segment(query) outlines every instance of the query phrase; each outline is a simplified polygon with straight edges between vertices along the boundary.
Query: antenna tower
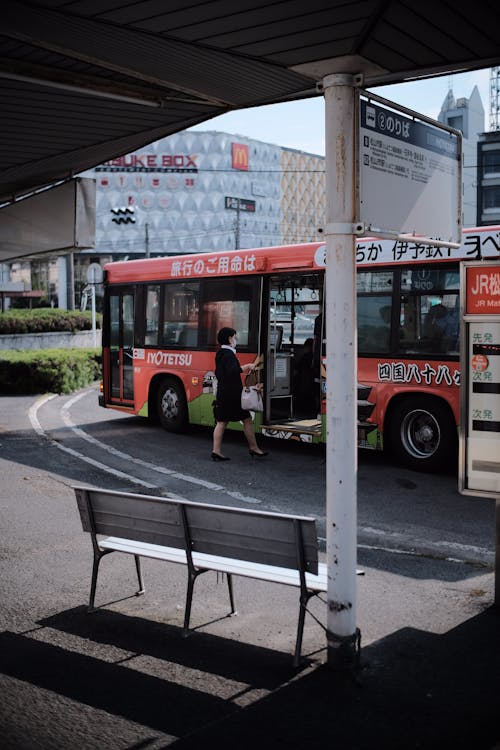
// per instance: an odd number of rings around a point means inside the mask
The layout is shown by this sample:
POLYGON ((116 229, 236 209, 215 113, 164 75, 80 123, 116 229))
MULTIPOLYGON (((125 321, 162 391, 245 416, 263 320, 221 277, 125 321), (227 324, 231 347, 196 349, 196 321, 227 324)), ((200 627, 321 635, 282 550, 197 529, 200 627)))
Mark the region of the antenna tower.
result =
POLYGON ((489 125, 490 131, 500 131, 500 114, 499 110, 500 104, 500 67, 492 67, 490 73, 490 121, 489 125))

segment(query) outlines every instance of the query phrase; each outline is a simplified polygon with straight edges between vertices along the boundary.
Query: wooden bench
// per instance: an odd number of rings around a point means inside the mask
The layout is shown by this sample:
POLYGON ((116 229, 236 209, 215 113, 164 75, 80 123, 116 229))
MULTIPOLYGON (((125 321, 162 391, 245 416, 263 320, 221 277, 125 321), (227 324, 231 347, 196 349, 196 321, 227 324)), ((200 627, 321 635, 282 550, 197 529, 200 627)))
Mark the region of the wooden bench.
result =
POLYGON ((141 556, 187 565, 188 574, 183 636, 188 635, 194 583, 198 575, 209 570, 227 574, 231 614, 235 614, 232 575, 244 576, 299 588, 299 612, 294 661, 295 666, 299 666, 305 616, 310 598, 327 590, 326 566, 318 561, 318 544, 315 518, 191 502, 167 498, 84 487, 74 487, 84 532, 91 534, 94 555, 89 604, 89 612, 94 610, 99 565, 103 556, 116 551, 134 555, 139 587, 137 594, 145 593, 140 563, 141 556))

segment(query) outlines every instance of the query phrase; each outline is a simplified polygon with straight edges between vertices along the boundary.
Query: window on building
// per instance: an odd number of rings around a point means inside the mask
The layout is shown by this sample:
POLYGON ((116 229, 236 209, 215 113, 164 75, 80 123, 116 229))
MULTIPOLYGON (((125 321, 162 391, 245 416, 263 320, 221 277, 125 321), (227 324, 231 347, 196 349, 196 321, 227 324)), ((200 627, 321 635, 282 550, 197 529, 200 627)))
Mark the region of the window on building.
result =
POLYGON ((483 167, 483 171, 485 175, 493 173, 500 173, 500 150, 496 151, 489 151, 483 151, 482 157, 483 167))
POLYGON ((498 186, 484 187, 482 193, 483 191, 483 210, 490 209, 500 209, 500 185, 498 186))

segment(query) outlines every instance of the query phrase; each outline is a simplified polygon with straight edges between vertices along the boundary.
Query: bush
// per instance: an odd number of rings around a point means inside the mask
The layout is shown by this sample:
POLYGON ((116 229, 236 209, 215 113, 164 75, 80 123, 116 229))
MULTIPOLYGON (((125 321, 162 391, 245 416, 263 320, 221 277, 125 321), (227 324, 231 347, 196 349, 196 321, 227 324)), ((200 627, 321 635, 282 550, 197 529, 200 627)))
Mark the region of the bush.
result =
MULTIPOLYGON (((59 332, 75 332, 92 329, 92 321, 91 312, 69 311, 52 308, 41 308, 29 310, 11 310, 0 314, 0 335, 13 334, 59 332)), ((98 313, 96 317, 96 329, 101 327, 102 315, 98 313)))
POLYGON ((56 349, 16 351, 12 350, 0 351, 0 394, 40 394, 47 393, 68 394, 87 386, 100 379, 101 375, 101 350, 93 348, 70 349, 56 349))

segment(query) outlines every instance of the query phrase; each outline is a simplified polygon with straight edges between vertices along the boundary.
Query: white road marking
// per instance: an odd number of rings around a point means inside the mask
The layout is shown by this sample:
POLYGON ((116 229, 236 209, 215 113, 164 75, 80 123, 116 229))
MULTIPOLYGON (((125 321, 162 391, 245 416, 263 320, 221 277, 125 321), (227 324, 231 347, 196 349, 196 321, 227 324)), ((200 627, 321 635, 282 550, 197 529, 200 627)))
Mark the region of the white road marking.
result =
MULTIPOLYGON (((448 549, 452 553, 454 552, 462 555, 458 558, 447 556, 444 558, 451 561, 469 559, 478 559, 490 560, 493 553, 491 549, 479 547, 475 545, 471 545, 441 540, 437 542, 417 538, 413 540, 414 545, 420 549, 425 548, 434 548, 444 555, 445 555, 444 549, 448 549)), ((391 539, 404 538, 399 532, 388 532, 384 530, 368 526, 365 527, 360 527, 359 531, 379 537, 382 540, 387 540, 388 545, 390 544, 391 539)), ((393 551, 395 547, 383 544, 377 548, 393 551)), ((370 546, 366 545, 367 549, 370 546)))
MULTIPOLYGON (((250 496, 246 496, 239 492, 229 490, 222 485, 211 482, 148 462, 121 451, 93 437, 75 425, 70 416, 70 408, 79 400, 91 391, 87 390, 73 396, 61 409, 61 415, 64 422, 78 437, 86 441, 116 457, 128 462, 157 473, 169 475, 174 478, 224 494, 246 503, 260 504, 261 500, 250 496)), ((36 404, 31 407, 29 414, 32 425, 36 432, 46 438, 60 449, 92 465, 118 477, 126 479, 134 483, 154 490, 157 485, 148 483, 133 476, 119 471, 86 456, 50 438, 41 426, 37 416, 38 409, 55 395, 51 395, 42 398, 36 404)))
POLYGON ((40 407, 49 400, 54 397, 54 394, 40 398, 29 410, 29 417, 34 430, 42 437, 48 440, 50 443, 68 454, 116 477, 130 481, 138 485, 152 489, 156 488, 155 484, 150 484, 132 476, 110 467, 58 442, 50 437, 43 429, 38 419, 37 413, 40 407))

